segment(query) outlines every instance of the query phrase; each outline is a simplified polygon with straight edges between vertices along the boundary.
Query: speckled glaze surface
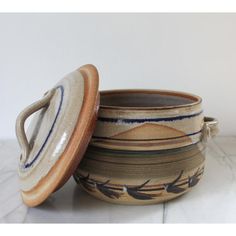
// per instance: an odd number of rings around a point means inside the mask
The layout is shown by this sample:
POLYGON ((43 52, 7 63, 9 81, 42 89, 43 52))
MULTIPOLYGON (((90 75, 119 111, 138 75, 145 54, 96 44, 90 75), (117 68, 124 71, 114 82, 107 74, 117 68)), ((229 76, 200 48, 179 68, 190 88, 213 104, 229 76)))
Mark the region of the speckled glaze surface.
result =
POLYGON ((188 191, 198 183, 203 174, 205 157, 204 155, 205 145, 200 143, 181 148, 168 150, 150 151, 127 151, 103 149, 90 146, 86 153, 85 157, 80 164, 78 170, 74 173, 75 179, 88 193, 100 199, 114 203, 129 204, 149 204, 163 202, 177 197, 188 191))
POLYGON ((96 68, 91 65, 86 65, 71 73, 66 76, 51 90, 42 99, 28 107, 19 115, 16 124, 16 131, 18 139, 22 149, 21 159, 19 165, 19 173, 22 197, 25 203, 30 206, 35 206, 41 203, 54 191, 63 185, 73 173, 85 150, 91 137, 95 124, 97 114, 99 98, 98 89, 98 76, 96 68), (24 122, 27 117, 36 111, 27 133, 27 139, 24 130, 24 122))
POLYGON ((185 93, 156 90, 118 90, 116 91, 105 91, 101 93, 101 103, 95 131, 93 135, 92 145, 104 148, 126 150, 161 150, 182 147, 199 142, 203 125, 203 114, 201 100, 198 96, 192 95, 185 93))
POLYGON ((204 171, 205 151, 207 138, 215 136, 217 132, 217 121, 212 118, 204 118, 201 103, 201 98, 194 95, 177 92, 154 90, 122 90, 101 92, 101 98, 98 119, 93 137, 83 159, 74 175, 75 180, 90 194, 102 200, 114 203, 125 204, 152 204, 170 200, 179 196, 185 193, 197 185, 202 176, 204 171))

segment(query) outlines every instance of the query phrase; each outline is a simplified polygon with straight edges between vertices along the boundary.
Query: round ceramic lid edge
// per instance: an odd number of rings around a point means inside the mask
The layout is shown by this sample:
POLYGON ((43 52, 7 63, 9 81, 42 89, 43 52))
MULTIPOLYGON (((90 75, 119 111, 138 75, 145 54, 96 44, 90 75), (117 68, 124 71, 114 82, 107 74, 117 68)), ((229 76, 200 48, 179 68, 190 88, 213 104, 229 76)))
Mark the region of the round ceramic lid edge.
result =
POLYGON ((91 138, 93 131, 95 127, 96 120, 99 104, 99 94, 98 90, 99 80, 97 69, 92 65, 85 65, 77 70, 82 74, 84 81, 84 93, 82 105, 75 128, 65 149, 60 157, 55 164, 50 170, 33 188, 28 191, 21 191, 22 197, 24 202, 29 206, 36 206, 40 204, 48 198, 50 194, 64 185, 65 183, 73 173, 75 169, 81 160, 89 142, 91 138))

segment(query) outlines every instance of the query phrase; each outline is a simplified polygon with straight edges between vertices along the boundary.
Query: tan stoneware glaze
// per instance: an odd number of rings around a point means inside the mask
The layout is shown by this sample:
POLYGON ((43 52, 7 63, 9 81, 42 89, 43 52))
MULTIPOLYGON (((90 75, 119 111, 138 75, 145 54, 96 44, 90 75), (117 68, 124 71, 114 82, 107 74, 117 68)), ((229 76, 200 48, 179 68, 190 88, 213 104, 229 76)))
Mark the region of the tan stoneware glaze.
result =
POLYGON ((98 74, 96 68, 91 65, 85 65, 64 77, 54 88, 47 92, 42 99, 34 103, 21 112, 18 117, 16 123, 16 132, 18 140, 22 150, 22 153, 19 165, 19 173, 21 192, 22 197, 25 204, 32 207, 40 204, 48 198, 50 194, 54 192, 64 184, 74 172, 84 153, 93 133, 95 125, 99 102, 98 83, 98 74), (26 136, 24 125, 26 119, 33 113, 35 113, 26 136))
POLYGON ((179 92, 155 90, 116 90, 112 91, 105 91, 100 93, 101 98, 99 112, 95 130, 91 141, 83 159, 74 175, 75 180, 90 194, 98 198, 112 203, 131 204, 149 204, 162 202, 178 197, 191 189, 197 185, 202 176, 204 171, 205 151, 207 138, 215 136, 217 132, 217 120, 208 117, 204 117, 202 107, 202 102, 200 97, 190 94, 179 92))
POLYGON ((53 192, 62 187, 72 174, 77 182, 90 194, 98 198, 112 203, 131 204, 149 204, 163 202, 179 196, 196 186, 203 175, 205 158, 205 151, 207 139, 216 136, 218 121, 212 118, 204 117, 201 98, 188 93, 159 90, 124 90, 104 91, 99 94, 98 87, 99 80, 96 68, 92 65, 85 65, 67 75, 61 80, 38 101, 29 106, 20 113, 16 122, 16 134, 22 151, 19 163, 19 173, 21 193, 25 204, 32 207, 40 204, 46 200, 53 192), (34 112, 34 116, 26 133, 24 126, 26 119, 34 112))

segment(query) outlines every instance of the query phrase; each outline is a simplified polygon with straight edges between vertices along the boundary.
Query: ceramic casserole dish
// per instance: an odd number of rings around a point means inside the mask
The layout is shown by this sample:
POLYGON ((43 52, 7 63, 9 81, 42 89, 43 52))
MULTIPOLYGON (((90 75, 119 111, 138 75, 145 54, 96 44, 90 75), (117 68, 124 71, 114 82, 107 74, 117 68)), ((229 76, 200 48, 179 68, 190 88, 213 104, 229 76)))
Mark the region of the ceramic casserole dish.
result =
POLYGON ((18 116, 16 122, 16 133, 21 149, 18 168, 21 195, 25 204, 31 207, 37 206, 47 200, 49 196, 62 187, 72 175, 85 191, 97 198, 113 203, 130 204, 148 204, 166 201, 179 196, 196 186, 203 175, 206 144, 208 137, 214 137, 217 132, 217 120, 204 116, 201 98, 195 95, 180 92, 157 90, 116 90, 99 92, 99 78, 97 69, 92 65, 85 65, 64 76, 54 87, 46 92, 42 98, 24 109, 18 116), (26 118, 33 116, 28 128, 25 129, 26 118))
POLYGON ((195 95, 181 92, 158 90, 115 90, 100 92, 100 104, 98 116, 94 133, 83 159, 76 171, 74 175, 75 180, 90 194, 98 198, 112 203, 131 204, 147 204, 163 202, 177 197, 188 191, 197 185, 203 174, 204 170, 206 141, 208 137, 213 137, 217 132, 217 120, 209 117, 204 117, 202 106, 202 99, 195 95))

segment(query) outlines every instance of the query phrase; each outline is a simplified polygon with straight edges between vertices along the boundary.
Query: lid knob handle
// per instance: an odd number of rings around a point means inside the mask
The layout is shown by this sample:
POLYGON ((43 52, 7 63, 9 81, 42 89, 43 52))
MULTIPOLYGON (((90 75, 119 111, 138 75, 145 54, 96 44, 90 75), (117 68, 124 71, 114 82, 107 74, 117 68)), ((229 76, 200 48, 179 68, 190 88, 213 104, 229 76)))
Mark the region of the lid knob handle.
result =
POLYGON ((39 110, 48 105, 55 92, 55 89, 53 89, 45 93, 45 96, 41 99, 39 101, 35 102, 24 109, 18 116, 16 122, 15 131, 16 129, 16 136, 18 140, 18 142, 22 150, 21 158, 20 161, 21 163, 25 163, 29 155, 30 150, 30 146, 25 132, 24 125, 27 118, 32 114, 39 110))

